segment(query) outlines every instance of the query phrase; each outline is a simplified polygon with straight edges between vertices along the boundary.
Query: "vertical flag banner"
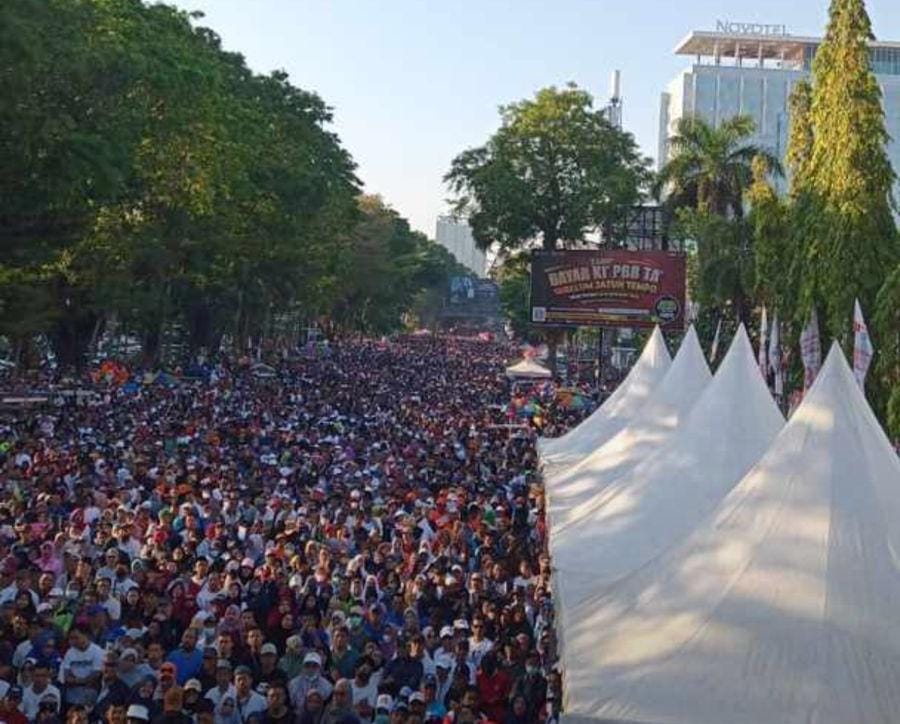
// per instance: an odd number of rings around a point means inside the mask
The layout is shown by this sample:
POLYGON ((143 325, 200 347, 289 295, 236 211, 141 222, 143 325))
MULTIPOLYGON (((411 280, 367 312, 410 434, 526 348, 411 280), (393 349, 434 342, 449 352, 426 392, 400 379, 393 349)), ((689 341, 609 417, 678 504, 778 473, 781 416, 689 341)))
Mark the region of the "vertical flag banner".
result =
POLYGON ((874 352, 867 328, 858 299, 855 300, 853 326, 854 338, 853 367, 855 376, 860 387, 864 389, 864 383, 874 352))
POLYGON ((773 315, 768 352, 769 366, 773 373, 774 377, 774 389, 776 396, 781 397, 783 394, 782 363, 780 341, 780 326, 776 310, 773 315))
POLYGON ((808 390, 814 381, 821 365, 821 342, 816 310, 813 308, 808 322, 802 331, 800 339, 801 355, 804 368, 804 390, 808 390))
POLYGON ((715 333, 710 352, 710 363, 714 362, 717 356, 720 341, 721 323, 721 318, 717 324, 715 333))
POLYGON ((767 312, 764 306, 762 312, 760 326, 759 346, 758 355, 758 363, 762 376, 766 381, 768 378, 767 351, 767 341, 768 328, 767 321, 767 312))

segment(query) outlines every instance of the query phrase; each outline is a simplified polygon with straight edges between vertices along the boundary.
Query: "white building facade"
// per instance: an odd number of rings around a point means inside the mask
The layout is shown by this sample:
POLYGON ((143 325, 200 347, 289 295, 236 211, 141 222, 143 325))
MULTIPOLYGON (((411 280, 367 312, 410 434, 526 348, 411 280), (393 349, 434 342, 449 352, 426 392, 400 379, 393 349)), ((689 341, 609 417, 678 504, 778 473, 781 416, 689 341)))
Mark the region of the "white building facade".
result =
POLYGON ((485 252, 478 248, 467 223, 463 221, 450 216, 439 216, 436 225, 436 241, 445 248, 455 257, 457 261, 468 269, 479 278, 485 277, 487 268, 485 252))
MULTIPOLYGON (((670 155, 669 138, 676 132, 678 120, 685 116, 697 116, 715 125, 738 114, 751 116, 756 125, 756 133, 749 142, 765 147, 783 160, 786 153, 790 123, 788 101, 794 84, 810 75, 813 58, 823 39, 790 36, 783 26, 719 22, 717 32, 694 31, 675 48, 675 54, 694 57, 694 63, 671 81, 661 98, 658 163, 661 168, 670 155)), ((891 138, 888 153, 894 169, 900 174, 900 42, 871 42, 872 67, 882 91, 887 130, 891 138)))

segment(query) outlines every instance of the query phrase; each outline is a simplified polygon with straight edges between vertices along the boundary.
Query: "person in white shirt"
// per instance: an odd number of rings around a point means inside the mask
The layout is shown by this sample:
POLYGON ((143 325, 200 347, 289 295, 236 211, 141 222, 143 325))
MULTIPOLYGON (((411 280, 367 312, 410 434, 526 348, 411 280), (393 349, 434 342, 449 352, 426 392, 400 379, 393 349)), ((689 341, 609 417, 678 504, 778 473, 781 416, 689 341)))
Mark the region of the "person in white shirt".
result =
POLYGON ((470 656, 476 668, 480 667, 482 657, 487 653, 493 649, 493 642, 484 636, 484 632, 485 624, 482 618, 477 617, 472 620, 472 636, 469 637, 469 644, 470 656))
POLYGON ((351 683, 353 707, 356 713, 364 722, 372 721, 374 717, 379 685, 381 680, 381 672, 373 673, 373 663, 369 657, 363 656, 356 662, 355 676, 351 683))
POLYGON ((216 675, 216 686, 213 687, 205 694, 205 698, 210 700, 213 704, 217 711, 221 703, 222 699, 228 696, 235 698, 236 694, 235 686, 232 682, 232 667, 231 662, 227 659, 219 659, 217 664, 216 675))
POLYGON ((246 722, 253 714, 263 714, 268 706, 266 698, 252 690, 253 677, 251 669, 246 666, 238 666, 235 672, 235 689, 236 693, 235 702, 236 712, 242 722, 246 722))
POLYGON ((99 681, 103 666, 104 650, 90 640, 83 629, 75 627, 69 633, 70 646, 62 660, 59 672, 59 682, 66 686, 66 703, 73 704, 92 705, 99 689, 99 681))

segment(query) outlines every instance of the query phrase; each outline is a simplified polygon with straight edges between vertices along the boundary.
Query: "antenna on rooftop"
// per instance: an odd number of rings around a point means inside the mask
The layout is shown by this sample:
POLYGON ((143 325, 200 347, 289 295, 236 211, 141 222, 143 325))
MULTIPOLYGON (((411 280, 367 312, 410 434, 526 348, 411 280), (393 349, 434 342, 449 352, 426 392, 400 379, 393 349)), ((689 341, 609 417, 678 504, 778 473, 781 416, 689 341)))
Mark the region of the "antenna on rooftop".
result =
POLYGON ((621 71, 617 69, 612 72, 610 80, 610 97, 606 109, 607 117, 611 124, 620 129, 622 128, 622 108, 621 85, 621 71))

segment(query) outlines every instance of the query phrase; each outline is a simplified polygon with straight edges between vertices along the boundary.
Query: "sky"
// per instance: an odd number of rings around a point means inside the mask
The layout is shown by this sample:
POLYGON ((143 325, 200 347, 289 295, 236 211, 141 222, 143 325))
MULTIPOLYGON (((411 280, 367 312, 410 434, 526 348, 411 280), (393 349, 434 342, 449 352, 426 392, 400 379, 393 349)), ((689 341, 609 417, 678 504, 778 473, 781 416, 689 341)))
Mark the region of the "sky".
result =
MULTIPOLYGON (((656 157, 661 90, 691 59, 673 55, 672 48, 692 30, 715 30, 717 20, 785 25, 792 35, 822 35, 825 26, 828 0, 756 0, 752 3, 729 3, 718 0, 365 0, 167 0, 172 5, 206 14, 199 23, 218 32, 226 49, 242 53, 253 70, 262 74, 279 68, 288 72, 294 85, 317 92, 334 111, 333 129, 359 165, 357 173, 367 193, 378 193, 417 229, 433 237, 436 217, 447 210, 448 191, 441 180, 456 155, 467 148, 483 144, 499 124, 498 106, 532 96, 539 88, 573 82, 595 95, 597 107, 606 104, 612 70, 621 70, 625 129, 633 133, 646 156, 656 157)), ((867 5, 877 38, 900 41, 900 7, 897 0, 868 0, 867 5)))

